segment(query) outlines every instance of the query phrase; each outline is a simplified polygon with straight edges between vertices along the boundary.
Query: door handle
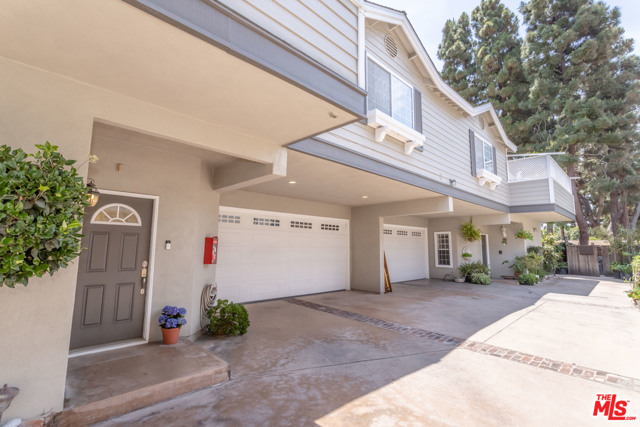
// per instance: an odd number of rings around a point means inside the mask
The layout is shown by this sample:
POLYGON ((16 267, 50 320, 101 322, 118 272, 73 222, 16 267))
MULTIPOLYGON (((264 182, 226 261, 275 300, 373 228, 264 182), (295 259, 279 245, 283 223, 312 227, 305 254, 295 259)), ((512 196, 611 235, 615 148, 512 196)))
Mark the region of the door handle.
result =
POLYGON ((144 295, 146 290, 147 276, 148 271, 147 269, 148 263, 146 260, 142 262, 141 279, 141 284, 140 295, 144 295))

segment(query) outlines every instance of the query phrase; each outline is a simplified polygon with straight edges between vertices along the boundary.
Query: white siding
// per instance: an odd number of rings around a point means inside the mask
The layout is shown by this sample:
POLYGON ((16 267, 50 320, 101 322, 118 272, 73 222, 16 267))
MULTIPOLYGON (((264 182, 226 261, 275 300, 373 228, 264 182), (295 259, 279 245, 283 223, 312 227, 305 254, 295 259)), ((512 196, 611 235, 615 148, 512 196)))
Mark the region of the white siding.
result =
POLYGON ((357 9, 347 0, 224 0, 219 1, 324 65, 353 83, 357 83, 357 9))
POLYGON ((575 209, 574 198, 572 194, 570 193, 563 187, 558 183, 554 181, 554 187, 555 201, 556 205, 569 211, 575 214, 575 209))
POLYGON ((389 57, 385 51, 384 40, 385 32, 367 26, 367 53, 397 75, 422 92, 423 133, 426 137, 424 152, 416 151, 409 156, 405 155, 401 144, 388 136, 381 144, 374 141, 374 129, 361 123, 357 123, 323 134, 321 138, 355 151, 448 185, 450 178, 457 180, 457 188, 504 204, 509 204, 509 196, 506 172, 506 148, 497 142, 497 138, 489 128, 481 129, 479 117, 465 117, 444 102, 440 97, 425 86, 419 70, 408 58, 408 53, 396 37, 398 48, 398 55, 394 58, 389 57), (469 142, 469 129, 496 146, 498 174, 504 182, 493 191, 487 185, 479 186, 476 178, 471 175, 471 166, 469 142))
POLYGON ((514 206, 527 205, 546 204, 550 204, 549 183, 548 179, 540 179, 542 180, 537 180, 514 183, 509 184, 511 195, 511 205, 514 206))

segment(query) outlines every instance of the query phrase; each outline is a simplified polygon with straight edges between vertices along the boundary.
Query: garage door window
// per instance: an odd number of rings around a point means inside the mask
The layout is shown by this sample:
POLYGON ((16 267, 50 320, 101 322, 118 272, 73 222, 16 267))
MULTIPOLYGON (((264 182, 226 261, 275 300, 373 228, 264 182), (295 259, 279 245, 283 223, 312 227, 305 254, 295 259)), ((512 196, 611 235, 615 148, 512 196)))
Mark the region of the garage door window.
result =
POLYGON ((452 267, 451 260, 451 233, 449 232, 434 232, 435 238, 435 243, 436 249, 435 253, 436 259, 436 267, 452 267))

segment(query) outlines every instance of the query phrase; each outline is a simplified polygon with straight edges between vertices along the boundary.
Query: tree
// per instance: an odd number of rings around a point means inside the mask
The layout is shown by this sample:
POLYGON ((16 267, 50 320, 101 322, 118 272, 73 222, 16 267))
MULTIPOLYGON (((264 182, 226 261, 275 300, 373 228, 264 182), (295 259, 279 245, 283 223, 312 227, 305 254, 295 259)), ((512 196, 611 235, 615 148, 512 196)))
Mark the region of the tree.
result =
POLYGON ((438 48, 437 55, 444 63, 442 74, 443 79, 457 92, 468 101, 475 105, 478 103, 477 94, 478 90, 475 82, 476 76, 476 68, 473 55, 474 48, 469 19, 469 16, 463 12, 457 22, 453 19, 447 20, 443 29, 443 38, 438 48))
POLYGON ((609 9, 604 3, 591 0, 531 0, 520 8, 528 30, 524 47, 525 71, 531 84, 529 100, 532 112, 527 124, 531 130, 529 143, 525 144, 525 150, 552 151, 565 151, 568 155, 559 160, 566 166, 569 176, 582 178, 573 183, 577 223, 580 230, 580 244, 588 244, 588 224, 586 213, 593 205, 584 192, 591 186, 592 193, 604 189, 609 189, 611 219, 621 220, 628 224, 628 195, 624 192, 635 185, 635 178, 629 182, 625 177, 630 171, 628 156, 635 155, 635 145, 638 120, 637 107, 638 59, 631 55, 632 42, 623 38, 624 31, 620 26, 620 13, 617 8, 609 9))
POLYGON ((471 26, 475 40, 475 53, 476 73, 475 80, 478 91, 477 99, 481 103, 490 102, 495 109, 507 134, 514 143, 520 144, 526 141, 528 137, 526 121, 529 114, 527 104, 529 86, 524 71, 521 55, 522 41, 518 34, 519 28, 519 23, 516 15, 498 0, 482 0, 481 4, 472 11, 471 26))

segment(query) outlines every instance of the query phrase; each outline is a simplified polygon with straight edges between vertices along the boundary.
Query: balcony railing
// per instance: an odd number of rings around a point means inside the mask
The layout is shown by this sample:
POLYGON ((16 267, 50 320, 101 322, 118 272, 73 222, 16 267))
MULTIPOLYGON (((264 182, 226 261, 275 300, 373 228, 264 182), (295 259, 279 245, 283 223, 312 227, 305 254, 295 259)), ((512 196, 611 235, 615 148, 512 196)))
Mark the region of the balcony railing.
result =
POLYGON ((572 190, 571 180, 563 170, 550 155, 535 156, 519 158, 508 161, 508 182, 512 183, 552 178, 554 180, 571 194, 572 190))

